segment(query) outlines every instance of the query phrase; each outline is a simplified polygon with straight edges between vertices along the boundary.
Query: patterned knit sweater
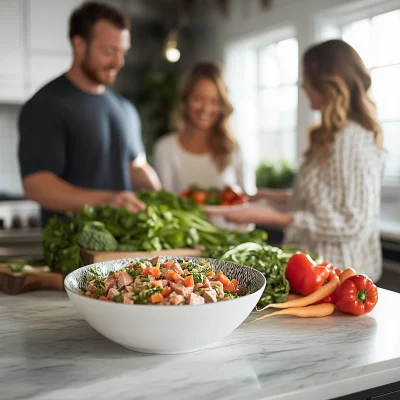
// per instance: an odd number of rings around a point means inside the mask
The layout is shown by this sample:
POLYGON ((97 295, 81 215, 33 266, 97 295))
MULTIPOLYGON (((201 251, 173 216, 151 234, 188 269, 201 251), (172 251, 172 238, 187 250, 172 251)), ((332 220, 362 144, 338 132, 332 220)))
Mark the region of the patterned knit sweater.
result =
POLYGON ((286 230, 285 243, 298 244, 303 248, 322 255, 325 260, 340 268, 352 267, 359 273, 367 274, 372 280, 377 281, 382 274, 382 260, 379 230, 380 194, 384 160, 383 152, 379 151, 374 142, 373 134, 354 122, 350 122, 336 137, 333 150, 330 157, 322 164, 312 161, 303 164, 298 172, 290 205, 294 223, 286 230))

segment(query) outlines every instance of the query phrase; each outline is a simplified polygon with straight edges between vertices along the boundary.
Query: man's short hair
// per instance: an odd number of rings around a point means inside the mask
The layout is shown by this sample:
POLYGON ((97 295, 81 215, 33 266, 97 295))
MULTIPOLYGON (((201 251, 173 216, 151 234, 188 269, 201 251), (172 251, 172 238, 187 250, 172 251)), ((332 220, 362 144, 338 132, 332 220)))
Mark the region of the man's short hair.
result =
POLYGON ((72 12, 69 23, 69 37, 72 43, 73 37, 78 35, 87 41, 91 39, 93 27, 98 21, 103 20, 110 23, 121 30, 130 29, 130 23, 128 17, 121 11, 115 7, 104 3, 93 1, 89 1, 84 3, 72 12))

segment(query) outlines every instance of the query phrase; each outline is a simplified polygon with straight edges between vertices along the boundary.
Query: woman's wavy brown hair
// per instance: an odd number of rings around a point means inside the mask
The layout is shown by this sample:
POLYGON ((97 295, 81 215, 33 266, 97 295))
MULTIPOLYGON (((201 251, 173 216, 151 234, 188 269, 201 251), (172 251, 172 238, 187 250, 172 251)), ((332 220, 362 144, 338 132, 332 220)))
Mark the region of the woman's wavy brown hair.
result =
POLYGON ((331 150, 337 133, 345 127, 349 120, 355 121, 367 130, 374 133, 375 143, 378 148, 382 150, 382 132, 376 116, 376 107, 368 92, 371 86, 371 76, 358 53, 348 44, 341 40, 330 40, 310 47, 305 53, 303 59, 304 78, 323 96, 324 103, 321 123, 310 130, 310 146, 306 153, 306 160, 314 157, 323 160, 331 150))
POLYGON ((187 104, 190 94, 197 82, 203 79, 207 79, 213 82, 218 89, 221 103, 221 114, 214 127, 210 140, 211 153, 213 161, 220 172, 224 171, 227 166, 231 163, 233 154, 238 144, 229 129, 228 124, 229 118, 233 111, 233 107, 228 98, 228 91, 223 76, 221 68, 217 64, 201 62, 203 63, 196 63, 187 75, 183 81, 179 96, 177 108, 173 116, 173 126, 183 133, 190 125, 190 121, 187 110, 187 104))

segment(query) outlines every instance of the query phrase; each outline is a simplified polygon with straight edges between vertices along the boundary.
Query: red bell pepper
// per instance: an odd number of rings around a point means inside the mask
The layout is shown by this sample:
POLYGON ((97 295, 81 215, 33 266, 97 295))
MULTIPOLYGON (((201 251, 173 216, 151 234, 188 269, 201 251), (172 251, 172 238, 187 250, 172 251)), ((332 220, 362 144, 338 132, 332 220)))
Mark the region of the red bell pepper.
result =
POLYGON ((330 270, 325 266, 316 264, 309 255, 302 253, 295 253, 289 260, 286 267, 286 276, 290 284, 292 292, 302 294, 306 296, 314 292, 325 283, 325 281, 329 278, 330 270))
POLYGON ((375 284, 365 275, 354 275, 345 280, 338 288, 335 293, 335 302, 336 308, 340 311, 354 315, 361 315, 370 312, 375 306, 378 300, 378 290, 375 284))

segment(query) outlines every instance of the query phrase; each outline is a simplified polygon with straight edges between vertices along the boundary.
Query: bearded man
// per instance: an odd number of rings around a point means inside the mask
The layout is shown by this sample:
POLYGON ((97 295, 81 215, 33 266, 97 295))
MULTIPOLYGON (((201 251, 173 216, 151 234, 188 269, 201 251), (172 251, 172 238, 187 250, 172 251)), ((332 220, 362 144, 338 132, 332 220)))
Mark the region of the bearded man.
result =
POLYGON ((86 205, 110 204, 136 211, 145 208, 144 204, 135 196, 133 190, 157 190, 161 188, 160 182, 155 172, 147 162, 141 137, 141 123, 138 113, 132 104, 111 89, 119 71, 125 65, 125 56, 130 47, 130 24, 126 16, 119 10, 109 5, 96 2, 86 2, 71 14, 69 26, 69 36, 73 50, 73 62, 69 70, 40 89, 22 108, 19 121, 20 142, 19 147, 19 162, 26 197, 39 203, 42 208, 42 225, 46 224, 51 215, 80 210, 86 205))

